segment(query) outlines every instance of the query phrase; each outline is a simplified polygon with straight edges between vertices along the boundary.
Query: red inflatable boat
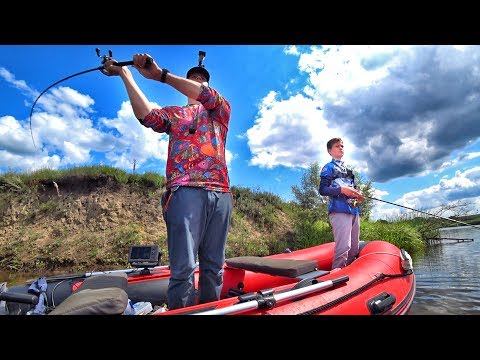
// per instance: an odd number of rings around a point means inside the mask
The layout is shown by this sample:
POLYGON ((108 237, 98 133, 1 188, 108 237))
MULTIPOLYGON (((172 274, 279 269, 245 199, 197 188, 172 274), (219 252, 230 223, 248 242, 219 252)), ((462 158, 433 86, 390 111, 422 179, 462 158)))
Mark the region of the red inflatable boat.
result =
MULTIPOLYGON (((410 254, 388 242, 377 240, 362 243, 358 258, 347 267, 330 273, 335 243, 328 243, 290 252, 263 257, 245 256, 227 259, 224 271, 224 284, 220 300, 179 309, 168 310, 166 295, 170 273, 167 266, 147 266, 141 261, 137 268, 93 273, 65 275, 37 279, 24 285, 5 288, 0 294, 0 300, 4 301, 3 314, 28 314, 39 310, 48 315, 86 315, 123 314, 130 303, 148 305, 142 314, 159 316, 170 315, 383 315, 403 315, 408 314, 415 295, 415 279, 410 254), (37 280, 42 280, 41 295, 31 290, 37 280)), ((148 249, 147 257, 157 255, 154 247, 148 249)), ((195 277, 198 282, 198 270, 195 277)), ((147 247, 141 246, 142 252, 147 247)))

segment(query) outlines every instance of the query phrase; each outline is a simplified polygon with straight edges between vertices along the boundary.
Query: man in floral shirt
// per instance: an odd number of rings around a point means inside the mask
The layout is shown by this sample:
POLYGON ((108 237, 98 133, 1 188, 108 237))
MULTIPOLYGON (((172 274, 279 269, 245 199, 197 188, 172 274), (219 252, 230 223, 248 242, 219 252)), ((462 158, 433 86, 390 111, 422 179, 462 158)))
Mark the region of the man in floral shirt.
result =
POLYGON ((166 168, 167 190, 162 197, 163 214, 167 228, 167 239, 171 276, 168 289, 168 308, 173 309, 193 305, 197 302, 202 303, 218 300, 223 286, 223 269, 225 258, 225 247, 233 205, 225 156, 226 139, 230 117, 230 104, 214 89, 209 87, 210 75, 201 63, 204 58, 200 57, 199 65, 189 70, 186 78, 172 74, 166 68, 160 68, 148 54, 135 54, 133 58, 133 66, 143 77, 167 84, 185 95, 189 104, 182 106, 168 106, 161 108, 154 108, 136 83, 128 67, 115 66, 116 61, 112 59, 105 62, 104 66, 109 75, 119 75, 125 86, 135 115, 142 125, 158 132, 164 132, 169 135, 168 155, 166 168), (196 294, 194 274, 198 257, 199 268, 198 294, 196 294))

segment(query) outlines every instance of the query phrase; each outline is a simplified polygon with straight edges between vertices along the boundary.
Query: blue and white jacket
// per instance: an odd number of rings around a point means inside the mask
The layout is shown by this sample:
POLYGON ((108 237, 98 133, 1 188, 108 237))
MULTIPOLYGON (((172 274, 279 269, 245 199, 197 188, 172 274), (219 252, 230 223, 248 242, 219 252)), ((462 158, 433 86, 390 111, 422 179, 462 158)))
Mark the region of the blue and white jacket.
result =
POLYGON ((360 209, 358 206, 357 202, 354 198, 350 198, 341 193, 341 186, 356 188, 354 177, 352 170, 346 168, 343 161, 334 159, 332 161, 326 164, 321 171, 321 178, 319 188, 320 195, 330 197, 328 209, 328 213, 337 212, 355 214, 360 214, 360 209))

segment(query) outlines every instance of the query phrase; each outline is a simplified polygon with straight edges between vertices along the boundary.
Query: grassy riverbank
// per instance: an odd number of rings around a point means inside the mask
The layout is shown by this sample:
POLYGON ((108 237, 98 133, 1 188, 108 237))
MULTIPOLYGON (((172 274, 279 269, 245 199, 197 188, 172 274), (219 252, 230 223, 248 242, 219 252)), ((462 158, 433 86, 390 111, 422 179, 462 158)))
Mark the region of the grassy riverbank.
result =
MULTIPOLYGON (((162 265, 167 262, 166 231, 159 204, 160 195, 164 190, 165 178, 157 173, 133 174, 107 166, 73 168, 65 170, 43 170, 32 173, 17 173, 11 172, 0 175, 0 271, 15 272, 68 271, 88 271, 127 267, 128 248, 134 244, 158 244, 163 252, 162 265)), ((287 247, 292 250, 333 241, 330 224, 326 218, 312 219, 301 206, 293 202, 286 202, 276 195, 247 188, 232 186, 235 203, 227 245, 227 257, 249 255, 262 256, 284 251, 287 247)), ((390 242, 414 255, 423 251, 426 245, 426 239, 438 236, 438 228, 446 226, 446 222, 430 218, 416 217, 405 220, 371 222, 363 219, 361 225, 361 239, 365 241, 382 239, 390 242)), ((476 221, 480 219, 480 214, 469 220, 476 221)))

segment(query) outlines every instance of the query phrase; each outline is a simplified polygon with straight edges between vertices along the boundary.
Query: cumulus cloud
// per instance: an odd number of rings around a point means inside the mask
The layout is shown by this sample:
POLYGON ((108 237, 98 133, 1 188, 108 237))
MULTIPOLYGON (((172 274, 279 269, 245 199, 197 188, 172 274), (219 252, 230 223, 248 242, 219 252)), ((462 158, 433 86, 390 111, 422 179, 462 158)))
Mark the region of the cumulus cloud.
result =
MULTIPOLYGON (((113 163, 115 167, 127 168, 131 168, 134 158, 139 168, 151 159, 166 161, 168 149, 168 135, 157 133, 148 128, 141 126, 134 115, 132 108, 129 102, 125 100, 117 112, 117 116, 111 119, 101 118, 100 121, 107 128, 115 130, 118 135, 118 146, 110 152, 107 153, 107 159, 113 163)), ((151 104, 157 106, 157 104, 151 104)))
POLYGON ((314 47, 301 53, 298 47, 292 46, 286 48, 285 53, 298 56, 298 71, 308 74, 309 82, 301 93, 285 98, 273 92, 267 94, 260 105, 254 126, 247 131, 248 142, 252 155, 251 164, 263 167, 283 166, 290 167, 302 167, 314 161, 323 161, 322 153, 325 142, 331 136, 342 136, 351 144, 356 153, 350 153, 353 164, 365 169, 368 179, 377 182, 384 182, 401 177, 411 177, 437 170, 450 159, 454 150, 462 149, 480 136, 480 68, 478 60, 480 56, 480 46, 422 46, 336 46, 314 47), (303 145, 294 149, 291 145, 299 142, 303 145))
MULTIPOLYGON (((455 172, 454 176, 450 178, 446 176, 439 180, 437 184, 427 187, 423 189, 406 193, 400 198, 392 202, 401 206, 395 207, 395 206, 376 203, 372 216, 374 219, 399 216, 400 215, 414 211, 400 207, 402 206, 417 210, 424 211, 430 209, 429 211, 434 211, 441 208, 446 204, 453 204, 462 202, 470 205, 470 210, 477 208, 480 201, 480 165, 467 170, 455 172)), ((388 194, 385 192, 374 192, 379 199, 388 194)), ((453 216, 454 212, 447 212, 441 216, 453 216)))
POLYGON ((2 78, 8 83, 16 88, 28 93, 33 93, 32 89, 30 89, 24 80, 19 80, 15 79, 15 76, 9 71, 3 67, 0 67, 0 77, 2 78))
POLYGON ((284 100, 280 100, 277 93, 271 91, 262 101, 257 118, 253 127, 247 130, 246 136, 250 150, 252 154, 251 165, 268 168, 280 166, 308 168, 313 159, 323 158, 328 159, 325 145, 329 138, 339 135, 337 131, 328 128, 317 103, 313 100, 299 95, 294 96, 284 100))
MULTIPOLYGON (((94 108, 95 102, 88 94, 83 94, 74 89, 64 86, 52 87, 38 99, 39 92, 29 87, 25 81, 16 79, 14 75, 5 68, 0 67, 0 75, 6 82, 32 99, 37 99, 31 119, 31 134, 29 122, 7 115, 0 118, 0 168, 7 169, 32 171, 44 168, 57 168, 61 166, 73 166, 102 161, 102 157, 113 166, 124 169, 132 169, 133 162, 139 170, 143 165, 156 166, 165 164, 168 150, 168 136, 153 131, 140 125, 133 113, 130 103, 126 101, 121 104, 115 118, 96 117, 94 108)), ((236 156, 226 149, 226 157, 228 165, 236 156)))
MULTIPOLYGON (((324 145, 332 137, 343 137, 346 152, 344 160, 375 183, 384 183, 401 178, 417 178, 432 174, 440 174, 447 169, 478 157, 478 152, 469 152, 466 148, 478 141, 480 134, 480 46, 425 45, 413 46, 366 46, 289 46, 284 49, 285 55, 298 57, 299 76, 306 75, 308 79, 305 86, 294 93, 290 88, 282 94, 278 88, 267 93, 259 104, 254 125, 244 133, 251 153, 250 165, 270 169, 281 166, 293 169, 306 168, 315 161, 322 163, 330 161, 324 145)), ((437 185, 406 194, 398 200, 399 204, 416 208, 430 208, 461 199, 478 202, 480 185, 475 179, 474 169, 440 180, 437 185)), ((383 214, 400 215, 401 209, 377 203, 383 214)))
MULTIPOLYGON (((137 158, 143 161, 143 157, 153 156, 161 159, 165 156, 166 146, 160 142, 151 134, 143 130, 134 116, 128 103, 123 105, 118 112, 118 118, 109 120, 105 119, 96 120, 94 108, 95 101, 89 96, 69 87, 61 86, 50 89, 40 97, 34 107, 31 119, 31 134, 29 122, 9 116, 0 117, 0 150, 2 154, 0 161, 0 168, 26 170, 31 171, 43 168, 56 168, 60 166, 73 166, 83 164, 88 164, 93 161, 93 154, 103 153, 104 157, 112 160, 114 166, 118 166, 122 168, 131 168, 132 161, 137 158), (100 124, 106 125, 102 129, 100 124)), ((32 98, 37 99, 39 93, 28 86, 25 81, 16 79, 6 68, 0 68, 0 76, 10 84, 32 98)))

